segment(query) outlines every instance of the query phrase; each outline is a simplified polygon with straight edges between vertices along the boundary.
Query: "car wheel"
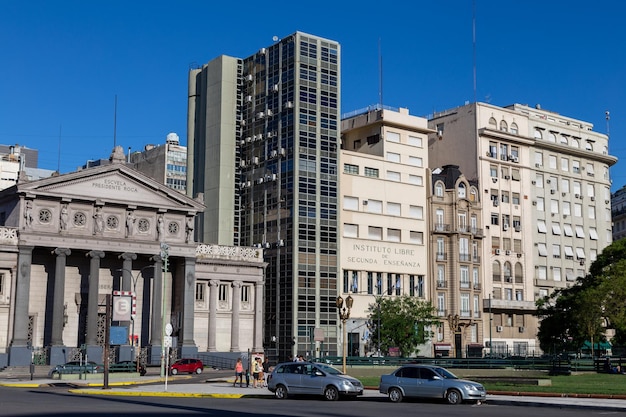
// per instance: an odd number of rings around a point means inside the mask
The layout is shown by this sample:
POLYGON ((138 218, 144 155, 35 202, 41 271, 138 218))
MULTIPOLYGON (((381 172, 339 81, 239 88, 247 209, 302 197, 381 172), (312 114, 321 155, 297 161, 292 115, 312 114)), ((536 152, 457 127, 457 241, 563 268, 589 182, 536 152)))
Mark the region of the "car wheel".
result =
POLYGON ((198 368, 195 372, 197 373, 195 374, 200 374, 204 371, 203 370, 202 368, 198 368))
POLYGON ((173 375, 177 375, 178 374, 178 370, 175 368, 174 367, 171 371, 172 376, 173 375))
POLYGON ((339 397, 339 393, 336 387, 332 386, 328 386, 324 391, 324 396, 326 400, 331 401, 336 401, 339 397))
POLYGON ((403 396, 402 391, 398 388, 391 388, 388 393, 388 394, 390 401, 397 403, 402 401, 403 400, 403 396))
POLYGON ((454 405, 458 404, 462 402, 462 398, 461 394, 458 390, 454 389, 451 389, 447 391, 446 395, 446 399, 449 404, 453 404, 454 405))
POLYGON ((275 393, 275 397, 278 399, 285 399, 288 397, 288 393, 286 387, 282 385, 278 385, 276 388, 275 393))

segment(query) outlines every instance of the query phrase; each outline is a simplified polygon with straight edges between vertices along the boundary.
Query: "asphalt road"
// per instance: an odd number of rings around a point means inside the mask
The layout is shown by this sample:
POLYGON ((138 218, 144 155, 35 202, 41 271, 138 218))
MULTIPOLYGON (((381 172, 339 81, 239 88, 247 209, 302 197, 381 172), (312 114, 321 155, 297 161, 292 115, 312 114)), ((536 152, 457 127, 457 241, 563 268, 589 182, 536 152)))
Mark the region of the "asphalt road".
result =
POLYGON ((464 404, 455 406, 445 404, 441 402, 423 401, 405 402, 397 404, 390 403, 384 399, 371 399, 343 400, 335 402, 328 402, 318 398, 304 398, 281 400, 270 398, 246 398, 238 399, 204 398, 123 397, 105 396, 81 396, 68 393, 67 389, 62 387, 29 389, 0 387, 0 415, 4 417, 23 416, 89 416, 93 417, 124 416, 155 417, 177 415, 193 415, 230 417, 265 416, 332 417, 377 417, 391 414, 395 417, 414 417, 417 413, 431 417, 450 417, 454 416, 473 417, 528 417, 529 413, 540 413, 544 416, 559 416, 577 417, 606 415, 606 411, 598 411, 579 409, 540 408, 483 404, 479 405, 464 404))

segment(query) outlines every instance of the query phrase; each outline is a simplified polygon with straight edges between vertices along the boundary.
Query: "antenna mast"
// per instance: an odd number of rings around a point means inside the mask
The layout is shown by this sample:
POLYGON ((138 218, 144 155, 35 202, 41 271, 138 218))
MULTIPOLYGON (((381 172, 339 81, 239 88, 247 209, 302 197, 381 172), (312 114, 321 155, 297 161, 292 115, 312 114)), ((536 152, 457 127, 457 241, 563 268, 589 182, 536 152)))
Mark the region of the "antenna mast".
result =
POLYGON ((606 131, 607 137, 611 138, 610 137, 610 113, 607 109, 607 111, 605 111, 606 125, 606 131))
POLYGON ((59 128, 58 150, 58 154, 57 171, 60 175, 60 168, 61 150, 61 145, 62 129, 62 125, 60 125, 59 128))
POLYGON ((117 108, 117 94, 115 95, 114 112, 114 130, 113 134, 114 144, 113 148, 117 147, 116 146, 116 126, 117 108))
POLYGON ((473 85, 474 101, 476 104, 477 98, 477 87, 476 64, 476 4, 475 0, 473 0, 472 5, 472 25, 473 47, 473 85))
POLYGON ((379 102, 382 110, 383 104, 383 68, 382 53, 381 40, 379 37, 379 52, 379 102))

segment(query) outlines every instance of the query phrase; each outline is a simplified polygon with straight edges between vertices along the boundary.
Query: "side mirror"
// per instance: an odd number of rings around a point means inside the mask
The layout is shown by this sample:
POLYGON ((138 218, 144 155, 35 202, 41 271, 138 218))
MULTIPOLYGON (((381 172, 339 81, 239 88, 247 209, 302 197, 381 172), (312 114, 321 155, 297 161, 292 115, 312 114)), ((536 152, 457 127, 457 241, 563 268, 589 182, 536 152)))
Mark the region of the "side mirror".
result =
POLYGON ((435 375, 430 379, 435 380, 441 380, 441 377, 437 375, 435 375))
POLYGON ((319 370, 316 369, 314 372, 314 375, 317 376, 324 376, 323 372, 319 370))

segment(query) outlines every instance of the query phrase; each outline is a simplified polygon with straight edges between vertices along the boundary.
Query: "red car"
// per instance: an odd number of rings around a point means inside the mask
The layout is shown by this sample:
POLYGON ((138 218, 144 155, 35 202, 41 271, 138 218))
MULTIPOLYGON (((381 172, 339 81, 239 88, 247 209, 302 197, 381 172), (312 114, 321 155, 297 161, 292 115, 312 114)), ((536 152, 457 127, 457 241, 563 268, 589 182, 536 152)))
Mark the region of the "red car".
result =
POLYGON ((179 373, 194 373, 201 374, 203 371, 203 364, 200 360, 194 359, 179 359, 170 366, 170 372, 172 375, 176 375, 179 373))

